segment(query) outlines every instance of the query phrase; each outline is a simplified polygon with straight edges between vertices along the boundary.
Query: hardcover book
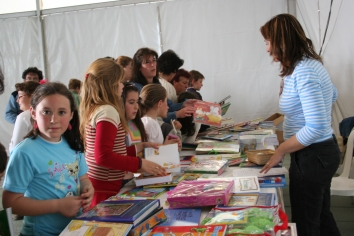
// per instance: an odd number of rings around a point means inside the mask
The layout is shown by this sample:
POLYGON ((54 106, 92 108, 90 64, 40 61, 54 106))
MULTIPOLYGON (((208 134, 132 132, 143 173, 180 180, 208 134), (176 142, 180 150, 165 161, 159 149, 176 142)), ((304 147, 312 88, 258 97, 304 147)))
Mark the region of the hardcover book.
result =
POLYGON ((152 212, 156 209, 160 207, 160 202, 157 198, 156 200, 132 200, 110 201, 104 201, 100 203, 94 207, 90 210, 77 217, 77 219, 82 220, 94 221, 111 222, 115 222, 126 223, 136 225, 140 223, 144 219, 152 212))
POLYGON ((132 227, 132 224, 106 222, 88 221, 80 220, 72 220, 67 227, 63 230, 59 236, 93 236, 97 235, 102 236, 124 236, 128 234, 132 227))
POLYGON ((230 102, 226 102, 228 103, 224 103, 221 107, 221 115, 224 116, 228 110, 231 104, 230 102))
POLYGON ((165 214, 165 210, 161 207, 160 207, 152 213, 139 224, 132 228, 128 235, 131 236, 140 236, 149 231, 155 226, 160 223, 165 221, 167 218, 165 214))
POLYGON ((275 204, 275 197, 274 193, 260 193, 259 192, 257 201, 256 205, 259 206, 274 206, 275 204))
POLYGON ((200 226, 157 226, 153 228, 149 235, 150 236, 170 235, 177 236, 195 236, 199 235, 208 236, 224 236, 226 231, 226 225, 212 225, 204 226, 198 225, 200 226))
POLYGON ((118 197, 129 198, 133 198, 140 199, 138 198, 154 199, 158 198, 161 194, 167 191, 167 188, 149 188, 137 187, 126 191, 117 195, 118 197))
POLYGON ((184 180, 187 176, 185 175, 177 175, 173 176, 171 181, 170 182, 160 183, 152 184, 143 186, 143 188, 156 188, 167 187, 171 187, 175 186, 180 182, 184 180))
POLYGON ((167 220, 159 225, 160 226, 195 226, 199 225, 201 213, 201 209, 195 209, 190 208, 186 209, 166 209, 164 210, 167 217, 167 220))
POLYGON ((220 104, 202 101, 198 101, 194 103, 194 105, 195 111, 193 116, 194 118, 194 122, 196 123, 200 123, 209 125, 214 126, 221 126, 221 111, 220 104))
POLYGON ((174 177, 170 174, 172 173, 167 173, 167 175, 163 176, 154 176, 152 175, 146 176, 143 174, 142 174, 138 177, 134 178, 134 179, 136 186, 141 186, 145 185, 158 184, 169 182, 171 182, 173 178, 174 177))
POLYGON ((208 160, 200 160, 196 162, 191 163, 184 171, 184 173, 199 173, 204 174, 202 173, 216 174, 220 175, 225 171, 228 166, 228 161, 226 160, 210 160, 206 159, 208 160))
POLYGON ((197 154, 207 154, 213 152, 215 152, 219 154, 230 154, 239 153, 239 145, 233 142, 200 142, 195 150, 197 154))
POLYGON ((178 144, 174 143, 176 144, 172 144, 159 146, 159 149, 149 148, 145 148, 144 151, 145 155, 145 159, 156 163, 160 165, 165 168, 166 168, 166 172, 170 173, 173 172, 180 172, 180 161, 178 149, 178 144))
POLYGON ((214 140, 223 141, 228 139, 232 137, 234 135, 227 134, 223 134, 217 133, 219 134, 208 134, 199 138, 204 139, 210 139, 214 140))

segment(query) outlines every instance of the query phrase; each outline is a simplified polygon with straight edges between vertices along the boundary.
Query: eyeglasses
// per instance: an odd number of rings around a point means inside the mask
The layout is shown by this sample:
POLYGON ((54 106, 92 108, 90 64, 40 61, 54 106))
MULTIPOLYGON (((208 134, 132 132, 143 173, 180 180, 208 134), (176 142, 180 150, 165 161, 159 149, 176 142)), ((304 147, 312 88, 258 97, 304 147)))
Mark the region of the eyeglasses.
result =
POLYGON ((23 94, 25 95, 18 96, 17 100, 19 100, 23 97, 28 95, 27 94, 23 94))

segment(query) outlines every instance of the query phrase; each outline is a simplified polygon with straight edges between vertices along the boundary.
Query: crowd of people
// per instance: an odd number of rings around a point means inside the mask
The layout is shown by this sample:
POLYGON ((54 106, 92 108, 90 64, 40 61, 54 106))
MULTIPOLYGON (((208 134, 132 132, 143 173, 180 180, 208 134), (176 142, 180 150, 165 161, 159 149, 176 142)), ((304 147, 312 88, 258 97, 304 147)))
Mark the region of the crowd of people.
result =
MULTIPOLYGON (((90 65, 81 80, 71 79, 68 87, 59 82, 40 83, 43 79, 43 73, 34 66, 23 71, 23 82, 16 84, 16 91, 11 94, 5 113, 6 120, 15 125, 9 149, 11 153, 9 159, 4 146, 0 144, 0 178, 5 175, 2 201, 5 208, 12 207, 13 213, 25 216, 20 235, 58 235, 73 217, 118 193, 124 184, 133 178, 132 173, 141 172, 153 175, 165 175, 167 171, 161 166, 144 158, 142 152, 145 147, 159 148, 159 145, 177 143, 181 147, 181 141, 193 142, 201 126, 193 124, 194 102, 203 98, 199 92, 203 85, 204 76, 196 70, 188 71, 182 68, 184 61, 171 49, 160 54, 149 48, 139 48, 132 58, 126 56, 99 58, 90 65), (172 136, 173 126, 179 131, 172 136)), ((284 126, 285 142, 280 145, 273 156, 261 171, 266 172, 283 159, 285 154, 291 153, 290 180, 290 195, 292 211, 292 221, 297 223, 299 235, 340 235, 330 209, 330 182, 339 164, 339 152, 331 125, 331 106, 337 97, 337 91, 322 64, 320 56, 314 51, 311 40, 307 38, 297 19, 289 14, 282 14, 274 17, 261 27, 261 33, 265 40, 268 52, 275 62, 279 62, 284 85, 280 99, 280 108, 285 115, 284 126)), ((0 92, 4 91, 4 79, 0 69, 0 92)))

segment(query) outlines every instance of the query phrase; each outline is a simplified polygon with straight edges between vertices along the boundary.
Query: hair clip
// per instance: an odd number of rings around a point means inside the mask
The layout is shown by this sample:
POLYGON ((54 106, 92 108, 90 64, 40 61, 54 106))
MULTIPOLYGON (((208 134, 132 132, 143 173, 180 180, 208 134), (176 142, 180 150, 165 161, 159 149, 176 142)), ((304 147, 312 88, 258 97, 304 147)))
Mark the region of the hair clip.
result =
POLYGON ((47 80, 45 79, 41 80, 40 79, 39 84, 42 84, 40 85, 47 83, 47 80))
POLYGON ((86 79, 89 77, 89 73, 88 72, 85 76, 85 80, 86 79))

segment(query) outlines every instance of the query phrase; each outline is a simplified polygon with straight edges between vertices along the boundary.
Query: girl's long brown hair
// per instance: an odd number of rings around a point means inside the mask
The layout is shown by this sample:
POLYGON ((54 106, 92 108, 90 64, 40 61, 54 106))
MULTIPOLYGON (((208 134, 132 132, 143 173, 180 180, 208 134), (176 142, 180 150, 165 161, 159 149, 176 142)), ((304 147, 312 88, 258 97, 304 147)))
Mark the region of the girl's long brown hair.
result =
POLYGON ((271 19, 260 28, 261 33, 266 41, 270 41, 271 50, 270 55, 275 58, 280 62, 282 67, 280 76, 284 77, 292 74, 298 62, 303 59, 303 57, 311 58, 318 61, 322 62, 321 58, 315 51, 311 40, 307 38, 304 31, 302 27, 298 21, 295 17, 289 14, 279 14, 271 19))
POLYGON ((125 130, 128 128, 124 113, 123 108, 121 97, 118 93, 118 87, 122 80, 124 76, 124 72, 123 68, 114 61, 109 59, 101 58, 95 61, 89 66, 82 84, 81 90, 81 94, 82 100, 80 104, 80 117, 81 121, 80 126, 80 133, 85 141, 85 127, 90 121, 91 114, 100 106, 105 105, 110 105, 114 107, 119 114, 122 125, 125 130))

